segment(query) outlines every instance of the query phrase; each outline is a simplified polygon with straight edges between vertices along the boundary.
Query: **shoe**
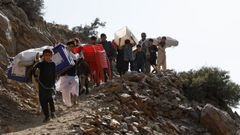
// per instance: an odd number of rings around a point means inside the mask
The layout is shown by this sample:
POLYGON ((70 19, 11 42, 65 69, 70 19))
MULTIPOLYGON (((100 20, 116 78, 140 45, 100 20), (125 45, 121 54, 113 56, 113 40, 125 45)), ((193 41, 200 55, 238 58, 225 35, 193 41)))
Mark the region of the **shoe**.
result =
POLYGON ((48 117, 44 118, 43 123, 47 123, 47 122, 51 120, 49 119, 51 118, 48 117))
POLYGON ((54 112, 51 113, 51 117, 52 119, 56 118, 56 116, 54 112))

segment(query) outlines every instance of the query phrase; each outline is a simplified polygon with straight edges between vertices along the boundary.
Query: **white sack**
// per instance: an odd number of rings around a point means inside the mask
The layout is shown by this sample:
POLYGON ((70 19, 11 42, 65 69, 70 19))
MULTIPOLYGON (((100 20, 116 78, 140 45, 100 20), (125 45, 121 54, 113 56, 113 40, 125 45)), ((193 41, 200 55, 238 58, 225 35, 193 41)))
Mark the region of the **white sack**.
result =
POLYGON ((137 39, 129 29, 126 25, 125 27, 124 27, 120 29, 116 32, 115 31, 115 36, 114 41, 117 45, 121 46, 125 44, 125 40, 128 39, 129 39, 131 43, 135 45, 138 44, 138 40, 137 39))
MULTIPOLYGON (((166 47, 174 47, 178 46, 179 42, 177 40, 170 37, 166 36, 166 47)), ((156 40, 155 38, 153 44, 158 45, 160 43, 161 39, 160 35, 158 38, 157 36, 156 40)))
POLYGON ((34 62, 35 57, 37 53, 42 54, 42 51, 47 48, 53 48, 50 46, 44 46, 40 48, 39 48, 24 50, 26 51, 21 52, 14 57, 13 61, 11 67, 12 65, 12 74, 16 76, 23 77, 24 77, 27 69, 26 67, 32 65, 34 62))

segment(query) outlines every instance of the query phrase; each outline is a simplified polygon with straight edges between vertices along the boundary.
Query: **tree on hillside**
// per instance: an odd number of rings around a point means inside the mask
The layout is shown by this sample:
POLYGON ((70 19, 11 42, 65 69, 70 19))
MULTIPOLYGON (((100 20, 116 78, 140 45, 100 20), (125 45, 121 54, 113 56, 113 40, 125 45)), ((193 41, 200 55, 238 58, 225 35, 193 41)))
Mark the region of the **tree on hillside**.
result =
POLYGON ((209 102, 219 106, 223 109, 228 105, 234 106, 238 105, 238 103, 240 99, 240 86, 237 84, 231 81, 227 71, 224 71, 217 68, 204 67, 199 70, 193 70, 186 72, 179 73, 181 79, 183 83, 183 87, 184 95, 189 98, 187 99, 193 100, 204 103, 209 102))
POLYGON ((88 40, 90 36, 96 36, 98 33, 98 31, 95 31, 100 27, 105 27, 106 23, 107 22, 100 22, 100 20, 101 19, 97 18, 89 25, 86 25, 82 26, 82 25, 74 27, 72 29, 73 32, 79 33, 81 34, 83 39, 81 40, 86 41, 88 40))
POLYGON ((23 10, 27 15, 30 21, 33 22, 37 19, 36 18, 42 15, 43 15, 42 10, 44 7, 44 1, 42 0, 15 0, 16 3, 18 7, 22 8, 23 10))

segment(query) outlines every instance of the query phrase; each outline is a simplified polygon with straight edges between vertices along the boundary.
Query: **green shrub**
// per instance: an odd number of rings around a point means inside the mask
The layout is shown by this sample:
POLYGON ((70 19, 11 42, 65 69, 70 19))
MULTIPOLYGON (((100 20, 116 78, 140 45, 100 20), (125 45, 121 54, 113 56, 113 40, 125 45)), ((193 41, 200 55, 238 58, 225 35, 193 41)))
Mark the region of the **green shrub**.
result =
POLYGON ((22 8, 23 10, 26 14, 27 15, 29 20, 33 22, 35 21, 37 17, 42 15, 43 13, 42 14, 42 10, 44 7, 44 1, 42 0, 15 0, 16 3, 18 7, 22 8))
POLYGON ((105 27, 106 23, 107 22, 100 22, 100 20, 101 19, 97 18, 89 25, 82 26, 82 25, 74 27, 72 29, 73 32, 80 33, 82 36, 82 40, 84 41, 88 41, 90 36, 96 36, 98 33, 97 29, 100 27, 105 27))
POLYGON ((187 72, 183 72, 179 73, 183 86, 184 95, 190 100, 194 100, 200 102, 204 102, 202 103, 208 102, 215 103, 221 107, 223 107, 227 105, 234 106, 238 105, 238 103, 240 99, 240 86, 230 80, 230 77, 227 71, 224 71, 217 68, 204 67, 199 70, 192 70, 187 72))

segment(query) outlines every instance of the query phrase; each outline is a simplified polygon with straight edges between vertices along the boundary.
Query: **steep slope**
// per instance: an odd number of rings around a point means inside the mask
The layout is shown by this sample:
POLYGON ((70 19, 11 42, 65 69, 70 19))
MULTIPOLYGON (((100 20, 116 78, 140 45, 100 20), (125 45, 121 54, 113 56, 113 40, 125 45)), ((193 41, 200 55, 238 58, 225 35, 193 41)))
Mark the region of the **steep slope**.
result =
MULTIPOLYGON (((153 75, 146 75, 134 72, 128 73, 121 78, 117 78, 109 82, 91 90, 89 96, 81 95, 79 104, 71 108, 67 108, 63 106, 59 96, 57 102, 58 118, 53 120, 50 122, 42 125, 39 121, 39 117, 34 117, 35 123, 39 124, 36 128, 32 123, 24 125, 26 127, 19 129, 23 131, 14 132, 11 134, 82 134, 92 135, 105 134, 110 134, 153 135, 160 135, 164 134, 171 135, 183 135, 187 134, 196 135, 223 134, 234 134, 240 131, 239 124, 224 112, 210 105, 205 106, 195 103, 191 103, 181 94, 181 85, 176 75, 172 72, 168 71, 153 75)), ((16 129, 12 129, 12 131, 17 131, 16 129)))
POLYGON ((39 47, 45 45, 51 45, 55 43, 55 36, 60 34, 63 39, 73 38, 75 35, 69 30, 61 25, 46 23, 41 17, 35 22, 35 26, 31 24, 27 16, 23 10, 17 6, 14 0, 1 0, 0 3, 0 103, 0 134, 5 127, 7 127, 13 123, 18 124, 25 124, 21 122, 25 120, 25 114, 28 118, 33 113, 36 106, 37 101, 36 97, 37 93, 31 85, 32 84, 26 84, 20 83, 13 81, 8 80, 6 76, 6 72, 9 61, 9 57, 13 57, 18 53, 26 49, 39 47))

